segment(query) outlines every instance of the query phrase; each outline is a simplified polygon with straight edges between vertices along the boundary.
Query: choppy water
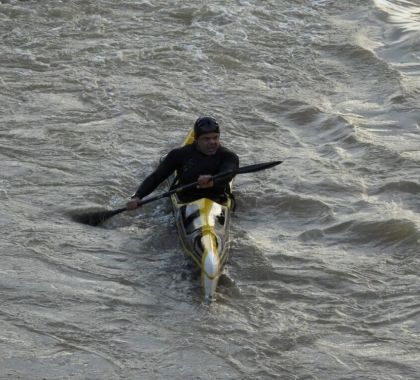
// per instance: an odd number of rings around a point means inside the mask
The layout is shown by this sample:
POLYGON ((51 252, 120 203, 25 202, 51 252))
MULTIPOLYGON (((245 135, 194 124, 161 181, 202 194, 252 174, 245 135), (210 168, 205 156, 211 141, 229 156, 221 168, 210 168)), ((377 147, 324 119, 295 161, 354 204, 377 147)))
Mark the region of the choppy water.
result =
POLYGON ((0 379, 418 379, 420 375, 420 285, 419 276, 420 208, 420 127, 420 4, 413 0, 332 1, 230 0, 208 2, 179 0, 4 1, 0 1, 0 222, 2 234, 0 240, 0 379), (224 144, 237 151, 243 165, 274 159, 286 159, 278 169, 236 178, 238 210, 233 221, 230 272, 241 291, 223 293, 212 307, 201 306, 198 289, 181 254, 168 202, 162 201, 146 207, 141 212, 117 216, 101 229, 73 223, 67 212, 98 207, 119 208, 164 152, 180 143, 197 116, 210 112, 222 123, 224 144))

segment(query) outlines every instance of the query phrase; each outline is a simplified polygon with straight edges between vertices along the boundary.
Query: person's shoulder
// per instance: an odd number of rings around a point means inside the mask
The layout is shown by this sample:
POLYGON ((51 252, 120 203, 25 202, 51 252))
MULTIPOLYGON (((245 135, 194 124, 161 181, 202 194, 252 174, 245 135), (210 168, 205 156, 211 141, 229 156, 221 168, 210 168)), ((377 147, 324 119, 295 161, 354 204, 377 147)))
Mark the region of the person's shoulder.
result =
POLYGON ((190 144, 183 146, 172 149, 168 154, 168 156, 173 157, 182 157, 190 153, 193 149, 193 144, 190 144))
POLYGON ((172 149, 169 153, 173 153, 172 152, 176 153, 180 153, 189 151, 193 148, 193 144, 187 144, 189 145, 180 146, 172 149))
POLYGON ((220 145, 219 149, 220 153, 224 155, 237 156, 237 154, 232 150, 228 148, 223 145, 220 145))
POLYGON ((191 151, 196 150, 196 145, 193 141, 193 143, 188 144, 181 147, 182 151, 191 151))

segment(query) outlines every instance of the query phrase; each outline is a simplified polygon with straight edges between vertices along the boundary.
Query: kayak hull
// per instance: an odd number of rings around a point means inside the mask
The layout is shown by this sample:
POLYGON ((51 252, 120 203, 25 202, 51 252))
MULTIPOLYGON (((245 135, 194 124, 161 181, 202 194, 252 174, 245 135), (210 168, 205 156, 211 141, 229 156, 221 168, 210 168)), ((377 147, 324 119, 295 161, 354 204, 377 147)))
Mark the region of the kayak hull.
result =
MULTIPOLYGON (((233 207, 233 200, 228 196, 226 202, 220 203, 210 199, 204 198, 188 202, 184 202, 179 198, 177 194, 172 194, 171 199, 178 235, 185 254, 191 259, 195 266, 200 272, 200 281, 204 302, 213 302, 216 298, 216 293, 218 282, 228 258, 229 232, 231 215, 233 207)), ((173 186, 176 182, 176 172, 168 179, 168 185, 173 186)), ((184 145, 191 143, 193 140, 193 135, 191 131, 185 140, 184 145)))

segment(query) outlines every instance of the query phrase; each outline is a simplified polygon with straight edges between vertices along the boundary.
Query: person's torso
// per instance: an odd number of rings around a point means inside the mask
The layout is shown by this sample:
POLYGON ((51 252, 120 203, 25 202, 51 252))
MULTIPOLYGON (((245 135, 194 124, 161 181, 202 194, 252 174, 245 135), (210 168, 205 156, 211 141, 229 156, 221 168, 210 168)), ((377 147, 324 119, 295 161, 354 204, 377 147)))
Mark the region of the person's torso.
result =
POLYGON ((191 144, 180 149, 181 158, 177 173, 178 178, 181 184, 185 184, 195 182, 200 175, 213 175, 219 172, 224 160, 226 156, 227 149, 221 146, 214 155, 205 155, 198 150, 195 144, 191 144))

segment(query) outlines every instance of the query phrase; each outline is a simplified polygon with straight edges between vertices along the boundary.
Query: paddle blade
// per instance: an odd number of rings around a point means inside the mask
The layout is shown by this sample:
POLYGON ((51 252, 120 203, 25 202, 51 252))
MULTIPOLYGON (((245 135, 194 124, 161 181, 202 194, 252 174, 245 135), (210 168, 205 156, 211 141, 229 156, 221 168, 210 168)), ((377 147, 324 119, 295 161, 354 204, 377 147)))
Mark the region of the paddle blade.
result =
POLYGON ((213 176, 213 180, 216 181, 220 181, 222 180, 238 174, 242 174, 255 172, 271 168, 278 165, 282 163, 282 161, 270 161, 272 162, 268 162, 241 167, 241 168, 227 172, 217 174, 213 176))
POLYGON ((240 168, 236 171, 236 174, 239 174, 250 173, 267 169, 271 168, 278 165, 282 163, 282 161, 270 161, 272 162, 268 162, 251 165, 240 168))
POLYGON ((92 226, 97 226, 102 223, 109 218, 122 212, 126 211, 126 207, 114 210, 96 211, 83 213, 81 214, 77 213, 73 213, 71 216, 73 220, 79 223, 86 224, 92 226))

